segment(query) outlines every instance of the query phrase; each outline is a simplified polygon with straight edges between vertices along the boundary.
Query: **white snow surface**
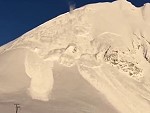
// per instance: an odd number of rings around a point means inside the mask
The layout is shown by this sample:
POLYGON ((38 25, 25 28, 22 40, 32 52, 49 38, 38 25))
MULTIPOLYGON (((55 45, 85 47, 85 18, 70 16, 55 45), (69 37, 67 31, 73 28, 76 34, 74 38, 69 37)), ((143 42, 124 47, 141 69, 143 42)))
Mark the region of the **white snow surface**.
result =
POLYGON ((18 103, 22 105, 21 113, 99 113, 150 113, 150 4, 148 3, 141 7, 136 7, 125 0, 119 0, 111 3, 104 3, 90 4, 57 17, 39 26, 23 35, 17 39, 1 47, 0 48, 0 112, 12 113, 13 107, 13 103, 18 103))

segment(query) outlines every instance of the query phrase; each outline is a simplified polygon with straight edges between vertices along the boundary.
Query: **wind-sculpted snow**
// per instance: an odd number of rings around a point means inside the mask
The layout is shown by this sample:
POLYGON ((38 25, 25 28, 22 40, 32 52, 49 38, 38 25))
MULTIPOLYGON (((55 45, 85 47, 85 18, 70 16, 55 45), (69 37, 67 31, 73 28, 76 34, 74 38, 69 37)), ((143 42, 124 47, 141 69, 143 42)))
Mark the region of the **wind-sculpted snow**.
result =
POLYGON ((86 6, 81 8, 77 10, 74 10, 70 13, 65 14, 47 22, 20 37, 14 42, 10 46, 0 49, 1 54, 13 49, 22 48, 27 48, 30 52, 26 56, 25 63, 25 67, 27 75, 31 78, 31 81, 29 89, 29 93, 33 99, 37 99, 47 101, 49 100, 55 84, 53 77, 53 63, 56 62, 70 69, 71 67, 76 66, 78 67, 78 70, 81 76, 97 90, 101 93, 104 94, 107 99, 116 109, 122 113, 150 113, 150 66, 150 33, 149 31, 150 27, 149 20, 150 16, 149 13, 150 5, 148 4, 140 8, 136 8, 126 1, 119 0, 112 3, 95 4, 86 6))

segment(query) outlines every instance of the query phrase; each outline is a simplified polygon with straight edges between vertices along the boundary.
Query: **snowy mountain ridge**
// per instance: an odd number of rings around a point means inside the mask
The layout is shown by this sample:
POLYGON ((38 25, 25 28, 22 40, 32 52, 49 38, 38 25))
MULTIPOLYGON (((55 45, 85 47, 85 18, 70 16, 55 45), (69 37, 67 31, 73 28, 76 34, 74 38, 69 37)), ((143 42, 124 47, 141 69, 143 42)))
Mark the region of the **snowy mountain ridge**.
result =
MULTIPOLYGON (((71 14, 69 13, 57 18, 42 25, 19 38, 18 40, 13 43, 12 49, 23 47, 24 48, 28 48, 32 51, 36 52, 38 55, 46 60, 50 59, 51 61, 54 55, 58 54, 62 54, 60 59, 63 59, 59 62, 70 63, 72 64, 65 64, 69 66, 74 63, 73 59, 79 59, 82 54, 92 54, 94 57, 102 51, 108 54, 103 55, 105 56, 105 60, 109 61, 113 64, 123 66, 116 62, 120 59, 112 57, 118 57, 118 55, 125 57, 126 54, 128 57, 132 57, 132 52, 134 53, 138 50, 142 49, 144 58, 149 62, 150 62, 149 48, 150 44, 150 40, 147 35, 149 28, 147 21, 143 20, 148 18, 147 14, 147 10, 144 10, 143 14, 139 14, 142 13, 138 10, 149 9, 146 7, 150 4, 146 4, 142 9, 132 6, 129 2, 120 0, 122 1, 115 1, 113 6, 111 2, 106 4, 111 7, 109 9, 104 7, 106 5, 97 4, 86 6, 75 11, 71 14), (114 26, 106 27, 107 30, 102 32, 100 27, 95 29, 95 27, 99 27, 97 25, 93 25, 93 21, 96 17, 105 22, 114 24, 114 26), (128 24, 125 18, 126 14, 127 16, 126 11, 130 11, 128 15, 130 20, 130 14, 132 10, 139 15, 131 15, 138 20, 136 22, 133 18, 128 24), (110 9, 119 6, 117 5, 122 5, 120 9, 121 11, 115 10, 113 13, 114 17, 108 21, 109 17, 109 12, 111 16, 110 9), (96 13, 101 10, 107 10, 103 12, 107 15, 103 17, 91 14, 96 13), (115 16, 116 12, 121 12, 125 13, 122 17, 117 15, 115 16), (139 28, 132 30, 134 26, 130 26, 133 24, 139 24, 139 28), (140 24, 146 24, 144 30, 140 28, 140 24), (65 60, 65 56, 66 58, 73 57, 78 57, 74 58, 67 59, 72 61, 61 61, 65 60), (123 20, 119 21, 114 20, 113 18, 118 19, 118 18, 123 20), (96 32, 97 29, 103 33, 96 32), (117 29, 112 29, 112 28, 117 26, 117 29), (122 21, 125 21, 124 25, 121 21, 122 21), (87 18, 91 15, 90 19, 87 18), (145 17, 139 17, 143 15, 145 17), (59 24, 62 27, 58 27, 59 24), (119 32, 118 28, 121 29, 119 32), (66 57, 65 53, 68 54, 66 57), (108 28, 110 30, 108 33, 108 28), (118 30, 113 32, 113 30, 118 30), (67 51, 70 52, 71 53, 67 53, 67 51), (118 24, 119 22, 122 23, 118 24), (105 20, 102 19, 105 18, 105 20), (108 14, 107 12, 108 9, 108 14), (67 18, 68 15, 68 20, 67 18), (69 21, 69 26, 68 24, 69 21)), ((143 70, 135 66, 136 73, 139 73, 143 70)), ((133 72, 129 72, 129 74, 134 76, 133 72)), ((127 62, 125 58, 122 62, 127 62)), ((128 61, 129 65, 132 62, 128 61)), ((136 58, 130 59, 130 60, 134 60, 136 58)), ((61 56, 57 55, 56 57, 61 56)), ((128 70, 123 69, 124 71, 128 70)), ((135 65, 134 63, 131 65, 135 65)), ((97 24, 100 25, 102 24, 97 24)), ((121 68, 123 67, 118 67, 121 68)))
POLYGON ((27 51, 25 55, 24 61, 25 71, 28 76, 31 80, 28 90, 29 95, 34 99, 49 101, 55 82, 53 71, 55 63, 57 62, 63 66, 70 68, 76 66, 77 66, 78 70, 82 77, 90 83, 94 88, 100 92, 105 95, 108 100, 119 112, 124 113, 150 113, 150 75, 149 77, 150 69, 150 11, 150 4, 146 4, 142 7, 138 8, 134 6, 130 3, 125 0, 120 0, 110 3, 100 3, 88 5, 73 11, 65 14, 47 22, 32 30, 23 35, 11 43, 4 46, 0 48, 0 57, 6 54, 10 51, 14 51, 20 49, 24 49, 27 51))

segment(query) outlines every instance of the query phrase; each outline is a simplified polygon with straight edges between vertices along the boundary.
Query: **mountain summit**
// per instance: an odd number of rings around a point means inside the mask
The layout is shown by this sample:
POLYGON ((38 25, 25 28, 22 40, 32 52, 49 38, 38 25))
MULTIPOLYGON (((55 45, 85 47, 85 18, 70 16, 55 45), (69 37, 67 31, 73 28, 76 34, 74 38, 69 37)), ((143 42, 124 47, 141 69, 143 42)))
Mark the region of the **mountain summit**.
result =
POLYGON ((90 4, 57 17, 37 27, 11 42, 5 45, 0 48, 0 107, 0 111, 11 113, 10 106, 8 110, 6 105, 1 104, 2 103, 7 103, 9 107, 11 103, 20 103, 23 107, 22 113, 28 112, 33 113, 82 113, 150 113, 150 31, 150 4, 146 4, 142 7, 137 8, 127 1, 125 0, 118 0, 111 3, 104 3, 90 4))

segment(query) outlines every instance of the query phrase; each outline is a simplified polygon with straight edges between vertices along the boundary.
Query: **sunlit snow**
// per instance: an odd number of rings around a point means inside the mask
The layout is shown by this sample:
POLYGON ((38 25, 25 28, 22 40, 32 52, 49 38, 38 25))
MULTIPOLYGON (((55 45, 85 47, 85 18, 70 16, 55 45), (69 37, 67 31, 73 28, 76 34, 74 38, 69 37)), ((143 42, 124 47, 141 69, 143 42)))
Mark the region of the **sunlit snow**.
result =
POLYGON ((0 111, 11 113, 12 103, 20 103, 23 107, 21 113, 67 113, 150 113, 150 5, 148 3, 141 7, 137 8, 125 0, 120 0, 110 3, 104 3, 90 4, 57 17, 47 22, 28 32, 12 42, 0 47, 0 111))

